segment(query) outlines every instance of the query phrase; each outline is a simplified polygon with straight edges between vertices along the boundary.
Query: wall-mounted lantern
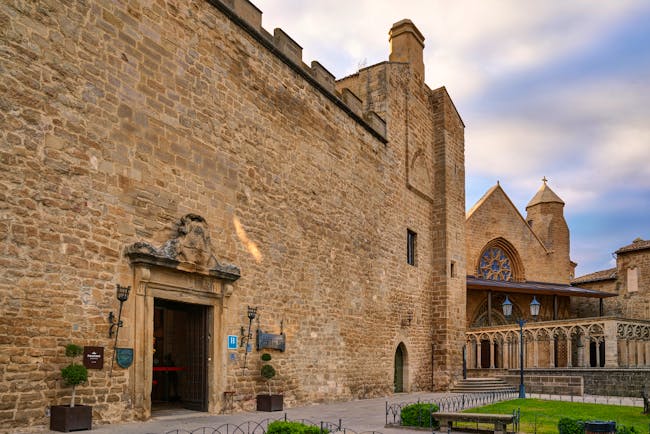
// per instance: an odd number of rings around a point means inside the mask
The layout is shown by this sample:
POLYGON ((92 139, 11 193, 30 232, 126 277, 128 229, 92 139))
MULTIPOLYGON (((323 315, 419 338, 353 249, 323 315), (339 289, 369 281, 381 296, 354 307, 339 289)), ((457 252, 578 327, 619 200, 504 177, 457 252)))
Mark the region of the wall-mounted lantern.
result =
POLYGON ((245 348, 244 362, 243 369, 244 370, 246 369, 247 359, 247 355, 251 350, 250 340, 252 339, 252 322, 256 317, 257 311, 257 307, 247 306, 247 316, 249 320, 248 329, 247 334, 243 325, 240 330, 241 336, 241 342, 240 346, 245 348))
POLYGON ((112 376, 113 362, 116 357, 116 352, 119 330, 123 326, 123 322, 121 319, 123 304, 128 298, 131 287, 129 286, 122 286, 118 284, 116 286, 116 297, 120 303, 118 312, 117 321, 112 310, 109 314, 108 319, 111 325, 109 329, 109 338, 114 336, 114 354, 111 360, 111 366, 109 376, 112 376))
POLYGON ((123 325, 123 323, 121 319, 121 315, 124 301, 127 301, 131 287, 129 286, 122 286, 118 284, 116 285, 117 293, 117 298, 120 303, 117 319, 117 321, 115 320, 115 316, 112 310, 109 314, 108 319, 111 325, 109 329, 109 339, 115 334, 115 339, 117 342, 117 337, 119 330, 123 325))

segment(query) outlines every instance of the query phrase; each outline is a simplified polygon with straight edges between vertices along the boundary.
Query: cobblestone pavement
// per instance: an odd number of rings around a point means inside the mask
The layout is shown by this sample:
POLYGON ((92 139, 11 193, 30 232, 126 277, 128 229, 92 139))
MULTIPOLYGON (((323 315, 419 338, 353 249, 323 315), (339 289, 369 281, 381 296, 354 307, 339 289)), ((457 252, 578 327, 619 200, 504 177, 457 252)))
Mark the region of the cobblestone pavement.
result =
MULTIPOLYGON (((181 429, 189 431, 202 427, 216 428, 224 424, 238 425, 247 422, 259 422, 269 418, 274 420, 284 417, 285 413, 288 420, 297 420, 306 419, 317 424, 322 421, 337 423, 340 418, 342 426, 358 433, 364 431, 376 431, 386 434, 420 434, 424 432, 398 428, 389 428, 385 426, 385 415, 386 403, 425 401, 438 399, 446 395, 442 393, 423 393, 398 394, 387 397, 325 404, 318 404, 287 409, 283 412, 246 412, 222 415, 212 415, 182 410, 176 410, 168 414, 162 413, 155 416, 149 421, 142 422, 97 426, 91 431, 95 434, 162 434, 177 429, 181 429)), ((577 397, 540 394, 528 394, 528 398, 535 398, 594 403, 604 403, 642 407, 644 402, 639 398, 609 397, 588 395, 577 397)))

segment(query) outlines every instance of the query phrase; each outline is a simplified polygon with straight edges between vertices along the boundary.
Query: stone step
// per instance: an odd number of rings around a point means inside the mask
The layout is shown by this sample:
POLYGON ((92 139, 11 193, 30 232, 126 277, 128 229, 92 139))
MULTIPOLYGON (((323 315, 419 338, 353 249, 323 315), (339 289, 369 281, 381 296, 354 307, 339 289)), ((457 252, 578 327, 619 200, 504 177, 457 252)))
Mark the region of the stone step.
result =
POLYGON ((512 386, 507 383, 503 378, 494 378, 486 377, 484 378, 469 378, 459 381, 455 386, 451 388, 451 392, 458 393, 468 393, 491 392, 499 392, 512 389, 512 386))

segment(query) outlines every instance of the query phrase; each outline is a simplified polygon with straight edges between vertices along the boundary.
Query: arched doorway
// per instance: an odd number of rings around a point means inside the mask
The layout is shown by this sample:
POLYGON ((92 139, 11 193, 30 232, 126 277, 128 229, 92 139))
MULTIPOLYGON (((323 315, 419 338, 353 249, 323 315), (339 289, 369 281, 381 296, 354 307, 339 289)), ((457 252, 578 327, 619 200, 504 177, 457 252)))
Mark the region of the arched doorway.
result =
POLYGON ((404 344, 400 343, 397 348, 395 352, 394 365, 394 393, 400 393, 406 390, 407 362, 406 348, 404 344))

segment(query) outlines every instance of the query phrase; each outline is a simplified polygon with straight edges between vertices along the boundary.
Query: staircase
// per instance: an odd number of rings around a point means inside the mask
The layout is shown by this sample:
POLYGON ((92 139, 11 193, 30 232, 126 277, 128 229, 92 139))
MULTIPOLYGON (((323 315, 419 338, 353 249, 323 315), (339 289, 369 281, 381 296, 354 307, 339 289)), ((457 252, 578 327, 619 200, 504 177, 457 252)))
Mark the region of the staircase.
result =
POLYGON ((500 378, 480 377, 482 378, 469 378, 459 381, 456 385, 452 387, 450 391, 454 393, 464 393, 497 392, 502 392, 515 389, 515 387, 507 383, 504 379, 500 378))

